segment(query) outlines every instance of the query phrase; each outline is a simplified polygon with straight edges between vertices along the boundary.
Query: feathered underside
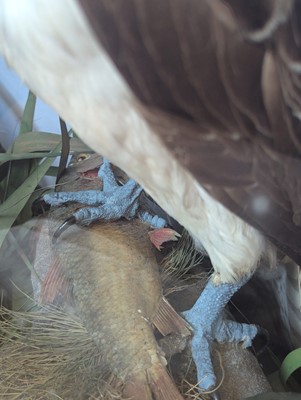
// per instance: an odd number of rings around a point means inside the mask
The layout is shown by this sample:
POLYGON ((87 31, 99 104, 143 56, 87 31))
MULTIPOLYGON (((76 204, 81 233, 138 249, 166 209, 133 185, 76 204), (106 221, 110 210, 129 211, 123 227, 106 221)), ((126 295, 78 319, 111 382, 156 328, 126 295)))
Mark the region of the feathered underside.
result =
POLYGON ((124 2, 116 0, 78 0, 86 14, 98 38, 135 94, 145 107, 142 112, 149 123, 176 157, 213 196, 245 220, 263 232, 275 243, 299 263, 301 263, 301 84, 301 2, 297 0, 202 0, 128 0, 124 2))

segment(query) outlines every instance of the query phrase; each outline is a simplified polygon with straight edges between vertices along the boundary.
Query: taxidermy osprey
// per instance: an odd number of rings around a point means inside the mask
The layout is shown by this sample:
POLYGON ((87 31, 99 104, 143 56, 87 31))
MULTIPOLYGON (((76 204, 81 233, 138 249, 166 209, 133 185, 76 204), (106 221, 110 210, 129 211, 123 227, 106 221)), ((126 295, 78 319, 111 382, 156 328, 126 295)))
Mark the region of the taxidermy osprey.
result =
MULTIPOLYGON (((210 341, 215 340, 244 341, 247 347, 258 330, 255 326, 241 325, 223 319, 222 309, 235 291, 247 281, 263 258, 273 266, 277 248, 301 264, 301 0, 51 0, 2 0, 0 7, 0 50, 9 64, 35 93, 49 104, 70 123, 81 138, 95 150, 123 169, 153 197, 164 210, 182 224, 194 238, 196 245, 208 253, 215 272, 194 308, 184 313, 194 330, 192 350, 197 367, 200 390, 213 388, 216 382, 210 359, 210 341)), ((120 195, 125 203, 127 193, 120 195)))

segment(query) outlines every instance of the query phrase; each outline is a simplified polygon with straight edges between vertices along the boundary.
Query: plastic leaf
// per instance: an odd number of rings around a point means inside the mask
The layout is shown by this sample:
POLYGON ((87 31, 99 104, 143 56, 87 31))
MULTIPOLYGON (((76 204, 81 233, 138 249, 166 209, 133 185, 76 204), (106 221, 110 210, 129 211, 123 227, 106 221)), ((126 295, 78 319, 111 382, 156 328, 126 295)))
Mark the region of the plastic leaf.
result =
POLYGON ((8 232, 30 197, 38 184, 42 178, 47 172, 51 165, 53 161, 53 155, 57 153, 60 148, 60 143, 49 155, 40 165, 38 165, 28 178, 24 181, 22 185, 15 190, 10 196, 0 207, 0 224, 1 228, 0 233, 0 248, 8 232))
POLYGON ((286 383, 289 378, 297 369, 301 368, 301 348, 297 348, 299 349, 294 350, 287 355, 283 362, 281 366, 280 371, 281 378, 284 383, 286 383))

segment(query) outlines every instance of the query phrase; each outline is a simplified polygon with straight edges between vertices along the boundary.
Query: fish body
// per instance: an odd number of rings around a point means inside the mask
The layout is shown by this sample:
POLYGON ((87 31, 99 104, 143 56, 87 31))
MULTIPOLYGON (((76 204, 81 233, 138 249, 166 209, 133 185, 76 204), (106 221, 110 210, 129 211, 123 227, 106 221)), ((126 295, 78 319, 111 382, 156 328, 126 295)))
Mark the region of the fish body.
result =
MULTIPOLYGON (((172 400, 183 399, 166 371, 166 360, 156 341, 153 331, 153 325, 162 304, 163 296, 158 264, 148 234, 149 227, 140 221, 124 221, 94 224, 86 228, 75 225, 62 234, 54 246, 53 251, 58 259, 63 273, 72 283, 73 300, 76 311, 90 335, 101 350, 104 369, 108 370, 124 384, 123 395, 127 398, 140 400, 157 399, 168 399, 172 400)), ((66 212, 58 209, 53 214, 66 212)), ((52 228, 57 227, 57 220, 52 228)))

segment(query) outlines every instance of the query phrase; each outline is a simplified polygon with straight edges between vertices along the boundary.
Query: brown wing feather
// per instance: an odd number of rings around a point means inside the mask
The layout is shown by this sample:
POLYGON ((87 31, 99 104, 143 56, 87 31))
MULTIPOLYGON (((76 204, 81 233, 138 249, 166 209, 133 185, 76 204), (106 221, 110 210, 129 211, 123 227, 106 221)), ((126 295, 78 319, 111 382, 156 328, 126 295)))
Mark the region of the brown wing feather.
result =
POLYGON ((133 91, 144 106, 145 117, 169 148, 209 192, 234 212, 259 229, 299 263, 301 263, 301 126, 299 118, 301 114, 301 6, 299 1, 277 0, 207 0, 129 0, 122 2, 115 0, 79 0, 97 35, 133 91), (262 197, 268 206, 262 209, 253 205, 262 197))

